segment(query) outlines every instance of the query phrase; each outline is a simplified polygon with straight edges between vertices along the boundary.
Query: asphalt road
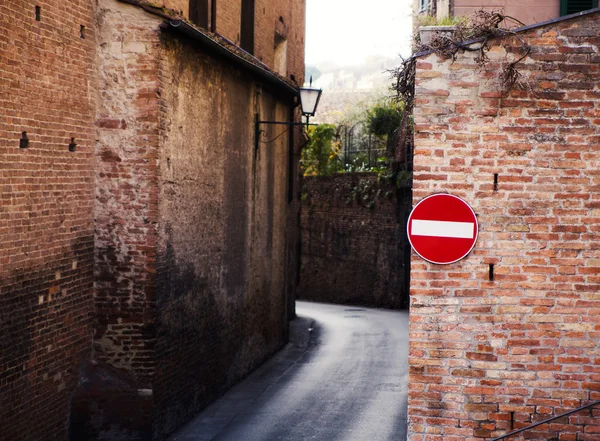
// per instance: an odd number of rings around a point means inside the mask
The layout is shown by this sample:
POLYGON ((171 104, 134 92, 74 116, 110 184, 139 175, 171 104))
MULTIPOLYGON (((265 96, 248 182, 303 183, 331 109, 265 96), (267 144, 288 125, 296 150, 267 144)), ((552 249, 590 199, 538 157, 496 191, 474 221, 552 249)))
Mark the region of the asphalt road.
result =
POLYGON ((302 302, 297 302, 297 314, 302 318, 296 322, 293 342, 228 394, 204 411, 190 424, 173 437, 171 441, 306 441, 401 441, 406 439, 407 370, 408 350, 408 312, 302 302))

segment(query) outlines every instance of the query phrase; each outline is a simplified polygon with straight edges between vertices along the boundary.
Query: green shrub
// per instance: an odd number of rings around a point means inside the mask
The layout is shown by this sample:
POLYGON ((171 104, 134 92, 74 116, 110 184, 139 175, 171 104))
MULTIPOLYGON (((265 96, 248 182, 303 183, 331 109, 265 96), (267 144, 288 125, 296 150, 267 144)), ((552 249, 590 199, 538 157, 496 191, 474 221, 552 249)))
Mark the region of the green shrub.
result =
POLYGON ((309 142, 304 148, 302 154, 302 164, 305 176, 325 176, 342 170, 339 154, 341 148, 340 144, 337 140, 336 126, 329 124, 321 124, 309 127, 308 132, 309 142))

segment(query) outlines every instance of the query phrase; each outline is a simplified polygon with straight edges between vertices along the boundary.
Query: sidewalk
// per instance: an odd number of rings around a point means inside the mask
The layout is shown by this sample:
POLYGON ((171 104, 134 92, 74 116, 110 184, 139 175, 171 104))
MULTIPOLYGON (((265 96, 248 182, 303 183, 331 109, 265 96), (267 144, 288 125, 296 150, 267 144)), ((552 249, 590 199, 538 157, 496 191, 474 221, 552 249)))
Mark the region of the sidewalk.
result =
POLYGON ((308 347, 314 322, 311 318, 299 316, 290 323, 290 342, 281 350, 263 364, 239 384, 235 386, 222 397, 205 409, 194 419, 171 436, 168 441, 210 441, 237 416, 252 406, 255 401, 292 366, 299 360, 308 347))

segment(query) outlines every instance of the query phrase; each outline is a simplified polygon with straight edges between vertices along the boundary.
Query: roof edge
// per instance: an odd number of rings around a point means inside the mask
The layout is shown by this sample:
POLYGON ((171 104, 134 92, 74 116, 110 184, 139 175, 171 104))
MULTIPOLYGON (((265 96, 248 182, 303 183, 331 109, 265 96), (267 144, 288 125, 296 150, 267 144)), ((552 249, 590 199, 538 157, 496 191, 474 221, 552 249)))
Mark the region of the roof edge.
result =
POLYGON ((596 7, 598 8, 594 8, 576 13, 563 16, 555 18, 542 22, 536 23, 529 25, 514 29, 514 32, 521 32, 541 27, 560 22, 565 21, 583 16, 590 15, 595 13, 600 12, 600 7, 596 7))
POLYGON ((299 87, 298 85, 274 72, 267 66, 251 54, 245 51, 224 37, 217 34, 213 34, 202 30, 190 23, 177 12, 177 11, 165 8, 158 8, 150 4, 144 0, 118 0, 121 2, 137 6, 152 14, 162 18, 166 20, 169 28, 181 33, 195 40, 205 47, 232 61, 239 66, 253 73, 261 79, 273 86, 294 96, 299 96, 299 87))

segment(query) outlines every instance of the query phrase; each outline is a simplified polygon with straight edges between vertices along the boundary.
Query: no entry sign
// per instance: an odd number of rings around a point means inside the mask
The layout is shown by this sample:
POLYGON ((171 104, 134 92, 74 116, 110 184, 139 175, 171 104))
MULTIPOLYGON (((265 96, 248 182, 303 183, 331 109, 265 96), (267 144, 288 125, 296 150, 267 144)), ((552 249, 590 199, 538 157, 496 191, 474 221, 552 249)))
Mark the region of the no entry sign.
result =
POLYGON ((465 257, 474 247, 478 232, 478 224, 475 214, 469 205, 460 198, 447 194, 434 194, 423 199, 413 208, 408 220, 407 231, 410 244, 418 255, 429 262, 437 264, 448 264, 453 263, 465 257))

